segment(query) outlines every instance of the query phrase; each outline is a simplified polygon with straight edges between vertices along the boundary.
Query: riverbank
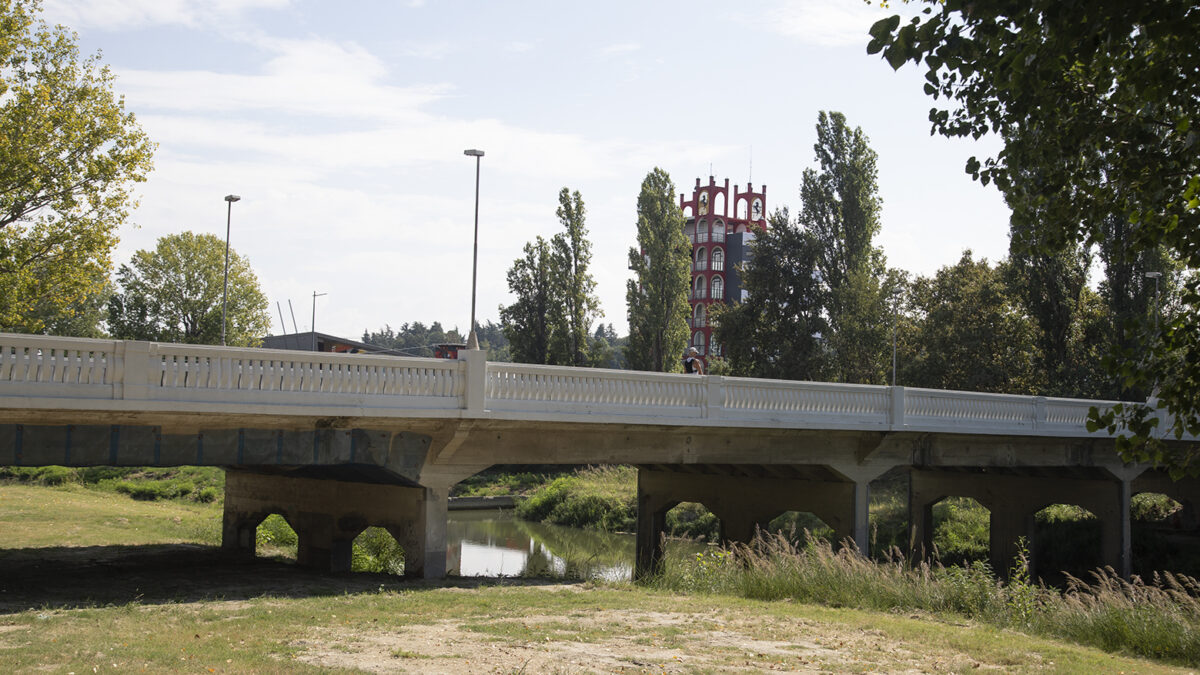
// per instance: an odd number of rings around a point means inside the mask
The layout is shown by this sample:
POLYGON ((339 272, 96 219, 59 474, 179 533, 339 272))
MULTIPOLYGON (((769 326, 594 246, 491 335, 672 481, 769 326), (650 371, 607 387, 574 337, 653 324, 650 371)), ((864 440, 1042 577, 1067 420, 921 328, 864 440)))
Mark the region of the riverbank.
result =
POLYGON ((960 672, 979 669, 1075 673, 1115 672, 1178 673, 1185 671, 1164 663, 1109 654, 1057 640, 1020 636, 959 615, 920 611, 880 612, 818 606, 794 601, 763 601, 698 591, 686 593, 613 583, 488 578, 439 582, 407 581, 388 574, 318 574, 270 559, 231 564, 215 546, 198 543, 219 535, 219 509, 213 504, 135 501, 124 495, 67 487, 0 485, 0 523, 7 537, 0 554, 0 645, 9 671, 97 672, 112 671, 255 673, 420 671, 430 673, 521 672, 710 672, 807 671, 960 672))

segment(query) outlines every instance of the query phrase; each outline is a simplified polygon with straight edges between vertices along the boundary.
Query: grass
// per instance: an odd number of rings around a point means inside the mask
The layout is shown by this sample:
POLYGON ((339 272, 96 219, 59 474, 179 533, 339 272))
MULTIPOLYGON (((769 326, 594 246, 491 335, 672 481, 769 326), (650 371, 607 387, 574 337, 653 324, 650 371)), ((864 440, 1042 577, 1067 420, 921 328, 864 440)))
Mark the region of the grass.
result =
POLYGON ((1191 666, 1200 665, 1200 581, 1180 575, 1157 575, 1147 583, 1138 578, 1126 583, 1110 570, 1097 572, 1091 584, 1072 577, 1065 592, 1031 583, 1023 557, 1015 563, 1007 583, 999 582, 986 563, 978 562, 963 566, 913 565, 897 556, 881 562, 871 561, 846 548, 835 553, 827 542, 814 540, 800 548, 782 536, 765 536, 748 546, 737 546, 697 555, 691 561, 669 561, 653 585, 663 590, 738 596, 758 600, 785 600, 878 611, 928 612, 940 616, 959 616, 999 628, 1069 640, 1113 652, 1167 660, 1191 666))
POLYGON ((64 467, 60 466, 26 467, 0 467, 0 480, 47 486, 79 485, 102 491, 112 491, 127 495, 135 499, 147 501, 176 499, 201 503, 215 503, 223 497, 225 474, 223 468, 192 466, 157 468, 153 467, 64 467))
MULTIPOLYGON (((0 516, 9 549, 0 551, 0 645, 7 671, 96 672, 103 671, 276 673, 393 670, 399 667, 445 671, 553 672, 627 669, 660 672, 722 672, 733 670, 923 671, 928 672, 1003 669, 1007 672, 1177 672, 1167 665, 1115 655, 1043 637, 1022 638, 1015 647, 1012 633, 989 621, 982 610, 878 612, 854 606, 856 596, 837 555, 827 551, 813 560, 827 563, 825 573, 809 572, 808 582, 823 593, 840 593, 838 603, 805 604, 790 596, 768 599, 769 584, 759 584, 761 598, 717 590, 716 584, 733 566, 733 553, 709 556, 708 582, 682 594, 674 587, 642 588, 627 583, 548 585, 516 579, 432 584, 376 574, 319 575, 269 561, 230 566, 185 548, 168 565, 77 567, 71 575, 38 579, 62 551, 47 548, 36 568, 12 566, 10 550, 61 545, 82 524, 87 538, 73 538, 82 547, 213 540, 212 534, 189 538, 191 518, 220 520, 216 506, 175 501, 145 502, 71 485, 56 488, 0 484, 0 516), (104 527, 122 517, 138 527, 104 527), (40 579, 57 592, 31 591, 40 579), (9 529, 28 520, 35 525, 9 529)), ((961 607, 988 607, 995 592, 980 593, 980 580, 962 579, 961 607)), ((1144 601, 1128 593, 1129 607, 1140 608, 1144 601)), ((1069 629, 1088 630, 1084 622, 1069 629)))
POLYGON ((115 542, 132 545, 191 542, 212 545, 220 544, 221 534, 221 511, 216 505, 173 502, 140 503, 130 499, 68 483, 51 488, 20 484, 0 486, 0 530, 5 533, 6 547, 13 548, 18 541, 22 547, 39 548, 57 546, 81 547, 106 545, 115 542))

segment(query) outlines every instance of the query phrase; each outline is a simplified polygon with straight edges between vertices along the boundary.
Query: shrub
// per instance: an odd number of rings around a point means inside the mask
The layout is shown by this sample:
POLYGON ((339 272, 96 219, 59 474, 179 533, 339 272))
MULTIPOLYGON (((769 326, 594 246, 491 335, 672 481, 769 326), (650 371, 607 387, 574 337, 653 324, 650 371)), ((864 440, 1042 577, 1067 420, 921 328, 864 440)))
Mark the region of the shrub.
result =
POLYGON ((256 528, 256 545, 283 548, 297 546, 298 538, 294 530, 283 516, 276 514, 271 514, 256 528))
POLYGON ((352 555, 352 570, 357 571, 392 574, 397 575, 404 573, 404 552, 402 548, 385 528, 369 527, 354 540, 352 555))

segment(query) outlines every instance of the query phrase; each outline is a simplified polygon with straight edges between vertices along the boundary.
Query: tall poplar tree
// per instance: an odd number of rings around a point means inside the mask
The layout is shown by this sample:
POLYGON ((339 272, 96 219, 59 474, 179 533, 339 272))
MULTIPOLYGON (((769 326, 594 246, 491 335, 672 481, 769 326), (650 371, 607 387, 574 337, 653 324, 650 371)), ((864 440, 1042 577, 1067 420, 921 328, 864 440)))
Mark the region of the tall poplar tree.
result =
POLYGON ((660 168, 655 168, 644 178, 637 203, 637 245, 629 250, 629 266, 636 277, 627 283, 627 300, 630 335, 626 351, 626 363, 631 369, 664 372, 681 371, 682 352, 688 340, 687 318, 689 314, 688 292, 690 284, 690 245, 683 231, 685 219, 675 199, 675 187, 668 174, 660 168))
POLYGON ((572 192, 565 187, 559 193, 559 205, 556 214, 565 230, 555 235, 551 243, 551 276, 554 288, 554 301, 549 309, 553 318, 554 327, 550 333, 549 362, 564 365, 582 366, 589 363, 590 328, 592 320, 602 315, 595 292, 596 283, 589 270, 591 258, 591 244, 587 237, 584 203, 579 191, 572 192))
POLYGON ((551 246, 539 235, 535 242, 528 242, 524 247, 524 257, 517 259, 507 273, 508 288, 517 296, 517 301, 507 307, 501 306, 500 313, 502 330, 509 343, 512 361, 520 363, 546 364, 549 351, 551 323, 549 319, 553 298, 552 259, 551 246))
POLYGON ((871 244, 880 227, 881 200, 878 195, 876 156, 861 128, 850 129, 842 113, 821 111, 818 117, 815 150, 818 168, 804 170, 800 192, 803 205, 798 221, 815 239, 818 246, 817 269, 827 289, 828 342, 834 361, 834 379, 845 382, 882 383, 888 367, 890 325, 887 298, 882 282, 886 272, 882 251, 871 244))

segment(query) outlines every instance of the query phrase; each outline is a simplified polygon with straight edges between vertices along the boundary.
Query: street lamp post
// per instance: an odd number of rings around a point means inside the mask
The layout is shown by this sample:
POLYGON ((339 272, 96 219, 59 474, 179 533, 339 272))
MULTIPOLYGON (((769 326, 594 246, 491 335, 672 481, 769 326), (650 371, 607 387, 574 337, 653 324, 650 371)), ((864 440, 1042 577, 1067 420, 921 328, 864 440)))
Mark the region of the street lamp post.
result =
POLYGON ((314 290, 313 294, 312 305, 312 322, 311 326, 312 332, 312 351, 317 351, 318 347, 317 333, 315 329, 315 318, 316 298, 327 295, 327 293, 318 293, 314 290))
POLYGON ((221 341, 222 346, 226 346, 227 306, 228 274, 229 266, 229 250, 231 215, 232 203, 240 200, 240 196, 231 194, 224 196, 224 198, 227 203, 227 228, 225 246, 224 277, 223 283, 222 316, 221 341))
POLYGON ((1144 272, 1144 277, 1154 279, 1155 285, 1155 303, 1154 312, 1155 324, 1154 322, 1155 334, 1157 335, 1159 328, 1160 302, 1159 287, 1159 280, 1162 276, 1162 272, 1158 271, 1144 272))
POLYGON ((468 350, 478 350, 479 346, 475 326, 476 295, 477 281, 479 203, 479 192, 480 164, 484 151, 476 149, 466 149, 463 155, 476 157, 475 207, 474 224, 474 244, 473 257, 470 331, 468 341, 468 350))

